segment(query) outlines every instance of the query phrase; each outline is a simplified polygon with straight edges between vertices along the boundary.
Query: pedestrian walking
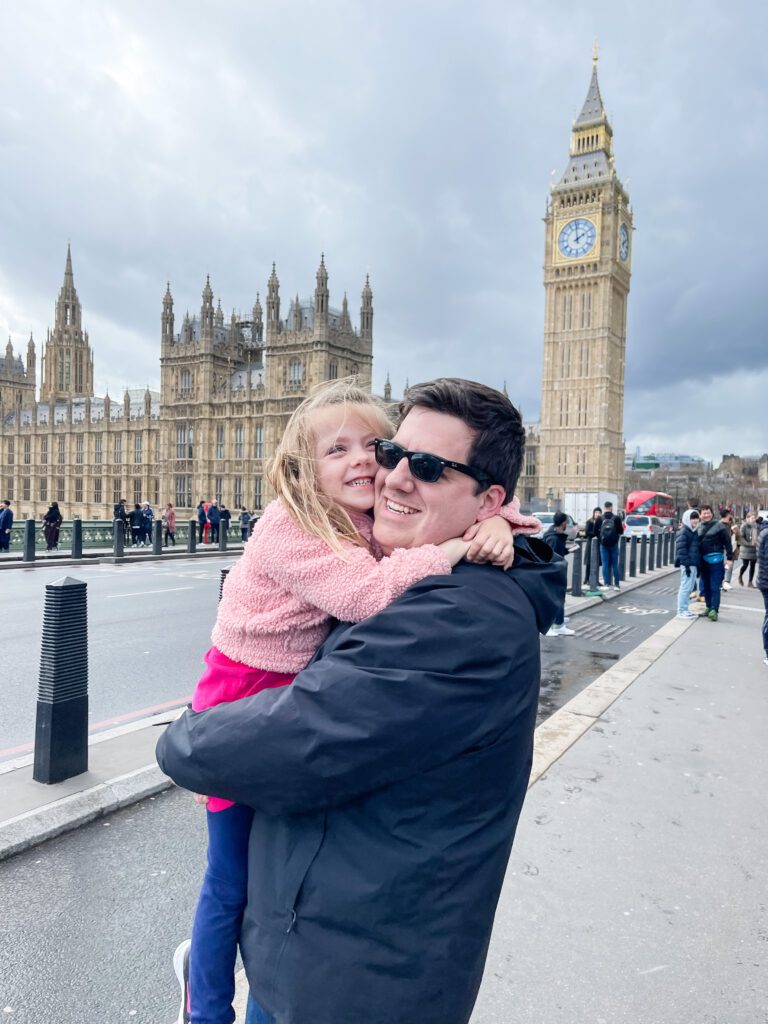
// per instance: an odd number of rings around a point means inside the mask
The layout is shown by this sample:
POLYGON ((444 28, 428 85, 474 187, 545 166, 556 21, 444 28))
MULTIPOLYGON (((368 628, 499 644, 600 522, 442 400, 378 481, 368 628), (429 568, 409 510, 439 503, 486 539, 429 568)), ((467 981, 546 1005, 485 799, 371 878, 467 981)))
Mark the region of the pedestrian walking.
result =
MULTIPOLYGON (((592 540, 596 537, 599 544, 600 533, 600 529, 602 525, 602 509, 598 506, 593 509, 592 516, 585 525, 585 537, 584 580, 590 581, 590 572, 592 548, 592 540)), ((598 556, 598 585, 600 576, 599 565, 600 560, 598 556)))
MULTIPOLYGON (((543 539, 553 551, 557 555, 565 558, 567 554, 567 539, 566 534, 568 523, 568 517, 564 512, 558 511, 554 515, 552 524, 544 535, 543 539)), ((551 637, 575 635, 575 631, 567 626, 565 620, 565 593, 564 591, 562 603, 558 605, 553 624, 545 636, 551 637)))
POLYGON ((204 532, 207 526, 206 506, 202 498, 196 509, 199 533, 198 538, 198 543, 203 543, 204 539, 204 532))
POLYGON ((128 515, 131 534, 131 539, 132 547, 136 548, 140 546, 142 542, 144 517, 143 516, 141 505, 137 502, 128 515))
POLYGON ((733 556, 730 565, 725 568, 724 577, 721 590, 728 591, 731 589, 731 583, 734 564, 739 559, 739 549, 741 540, 739 526, 735 523, 732 511, 727 508, 721 509, 720 518, 722 523, 730 532, 731 536, 732 552, 733 556))
POLYGON ((4 499, 0 508, 0 551, 9 551, 10 547, 11 531, 13 524, 13 512, 11 508, 11 503, 9 499, 4 499))
POLYGON ((219 532, 220 528, 221 514, 217 499, 213 499, 207 510, 207 519, 210 529, 210 543, 217 543, 219 539, 219 532))
MULTIPOLYGON (((465 565, 453 580, 450 569, 465 553, 509 565, 513 529, 538 530, 512 500, 507 524, 495 514, 513 490, 524 435, 518 414, 511 424, 485 410, 485 443, 514 469, 507 489, 471 463, 494 465, 493 453, 470 455, 467 422, 431 409, 420 422, 419 443, 454 460, 409 450, 392 440, 384 408, 362 389, 338 380, 313 393, 292 415, 274 456, 273 485, 279 499, 269 505, 224 586, 206 670, 193 695, 194 737, 189 716, 169 727, 158 743, 158 759, 164 771, 186 788, 230 797, 208 799, 209 859, 194 925, 190 955, 182 945, 174 958, 182 980, 182 1017, 191 1005, 191 1020, 230 1021, 238 937, 251 985, 250 1019, 328 1023, 366 1020, 365 1005, 376 1006, 376 1020, 452 1024, 467 1020, 478 987, 496 903, 529 773, 539 673, 537 622, 548 629, 564 583, 560 564, 526 546, 518 584, 506 573, 465 565), (370 553, 375 476, 385 486, 380 562, 370 553), (328 633, 331 616, 343 620, 344 640, 329 638, 311 668, 302 671, 328 633), (471 810, 471 827, 455 850, 455 823, 471 810), (407 501, 423 510, 418 525, 397 511, 407 501), (210 730, 226 741, 230 754, 223 755, 210 730), (408 588, 407 608, 396 600, 408 588)), ((469 394, 460 408, 475 410, 481 398, 469 394)), ((416 438, 405 426, 396 437, 403 445, 416 438)))
POLYGON ((619 553, 618 546, 620 537, 624 532, 624 524, 613 512, 613 505, 611 501, 605 501, 599 535, 601 559, 604 589, 619 591, 620 587, 619 562, 619 553), (613 586, 611 582, 613 578, 613 586))
POLYGON ((152 541, 152 530, 154 519, 154 512, 149 502, 145 500, 141 504, 142 516, 141 543, 143 546, 150 545, 152 541))
POLYGON ((244 543, 248 540, 249 530, 250 514, 244 507, 240 513, 238 519, 241 530, 241 538, 244 543))
MULTIPOLYGON (((754 587, 754 579, 757 562, 757 546, 760 532, 755 513, 749 513, 740 530, 741 542, 740 548, 741 564, 738 578, 739 584, 743 586, 745 573, 748 569, 748 587, 754 587)), ((734 552, 734 561, 736 554, 734 552)))
POLYGON ((730 528, 721 521, 715 519, 711 505, 703 505, 701 509, 700 524, 697 531, 700 545, 700 571, 701 577, 700 588, 705 600, 706 614, 711 621, 717 621, 719 616, 720 598, 720 591, 727 565, 732 562, 732 549, 730 528))
POLYGON ((228 536, 228 531, 231 519, 231 514, 228 508, 222 503, 220 510, 220 517, 221 531, 222 529, 225 536, 228 536))
POLYGON ((762 636, 764 652, 764 664, 768 665, 768 528, 763 528, 759 530, 757 549, 757 575, 756 586, 761 591, 764 602, 765 612, 762 627, 762 636))
POLYGON ((58 502, 53 500, 43 518, 43 531, 46 543, 46 550, 50 551, 58 549, 58 545, 61 525, 63 520, 59 507, 58 502))
POLYGON ((175 511, 172 503, 168 502, 166 505, 162 515, 162 522, 164 541, 164 546, 168 546, 169 538, 173 547, 175 545, 175 530, 176 520, 175 511))
POLYGON ((700 521, 699 511, 690 508, 683 514, 681 527, 678 531, 675 540, 674 565, 680 569, 677 616, 684 619, 697 618, 698 614, 690 611, 690 599, 697 582, 700 560, 700 546, 697 531, 700 521))

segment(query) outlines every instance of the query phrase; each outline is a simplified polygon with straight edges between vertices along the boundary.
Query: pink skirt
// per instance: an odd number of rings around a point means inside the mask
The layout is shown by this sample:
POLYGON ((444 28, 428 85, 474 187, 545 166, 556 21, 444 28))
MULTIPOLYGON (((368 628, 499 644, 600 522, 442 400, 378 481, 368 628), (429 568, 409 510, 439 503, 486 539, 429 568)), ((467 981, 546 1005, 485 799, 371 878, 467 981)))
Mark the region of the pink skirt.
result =
MULTIPOLYGON (((204 657, 207 667, 197 685, 192 698, 192 710, 201 711, 219 704, 233 702, 253 695, 263 690, 288 685, 295 677, 295 673, 285 674, 259 669, 234 661, 213 646, 207 652, 204 657)), ((233 802, 211 795, 206 809, 213 812, 220 811, 233 806, 233 802)))

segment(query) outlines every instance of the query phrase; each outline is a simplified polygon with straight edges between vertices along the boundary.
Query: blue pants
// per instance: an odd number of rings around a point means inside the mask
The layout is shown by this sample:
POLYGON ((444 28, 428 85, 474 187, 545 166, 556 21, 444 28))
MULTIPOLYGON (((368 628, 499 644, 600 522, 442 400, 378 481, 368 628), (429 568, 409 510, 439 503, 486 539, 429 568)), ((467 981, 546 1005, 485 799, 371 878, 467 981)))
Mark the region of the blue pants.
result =
POLYGON ((695 588, 697 577, 697 571, 696 567, 687 567, 690 575, 686 577, 686 567, 680 565, 680 581, 678 595, 678 614, 683 614, 689 610, 689 604, 691 592, 695 588))
POLYGON ((251 994, 249 994, 245 1024, 274 1024, 273 1018, 268 1015, 256 1002, 251 994))
POLYGON ((189 968, 190 1003, 192 1024, 231 1024, 236 1019, 232 1004, 235 988, 234 975, 240 929, 247 898, 248 845, 253 815, 253 809, 240 804, 221 811, 207 813, 208 835, 208 861, 193 924, 189 968))
POLYGON ((613 584, 618 587, 620 585, 618 544, 611 546, 601 545, 600 548, 604 586, 609 586, 613 584), (610 574, 612 569, 613 577, 610 574))
POLYGON ((762 636, 765 655, 768 657, 768 590, 762 590, 761 592, 764 600, 765 610, 765 614, 762 627, 762 636))
POLYGON ((725 571, 724 562, 713 564, 702 561, 701 568, 701 591, 705 599, 707 609, 718 611, 720 604, 720 590, 724 579, 725 571))

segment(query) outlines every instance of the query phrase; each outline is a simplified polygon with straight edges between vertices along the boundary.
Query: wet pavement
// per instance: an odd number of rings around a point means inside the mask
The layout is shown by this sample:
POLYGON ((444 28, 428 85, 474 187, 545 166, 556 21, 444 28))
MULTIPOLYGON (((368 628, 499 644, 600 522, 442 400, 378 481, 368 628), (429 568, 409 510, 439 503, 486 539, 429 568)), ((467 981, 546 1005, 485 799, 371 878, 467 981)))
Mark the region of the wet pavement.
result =
POLYGON ((542 677, 538 724, 565 704, 612 665, 658 629, 676 613, 677 576, 672 574, 572 616, 568 624, 577 634, 571 637, 541 637, 542 677))

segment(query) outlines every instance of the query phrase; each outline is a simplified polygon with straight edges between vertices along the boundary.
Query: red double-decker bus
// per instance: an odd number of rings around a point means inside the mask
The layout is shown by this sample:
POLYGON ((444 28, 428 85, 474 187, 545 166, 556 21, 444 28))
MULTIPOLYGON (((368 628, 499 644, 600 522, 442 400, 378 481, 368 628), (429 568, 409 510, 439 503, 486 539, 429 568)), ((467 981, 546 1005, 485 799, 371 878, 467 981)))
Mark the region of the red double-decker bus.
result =
POLYGON ((644 491, 635 491, 628 494, 626 501, 626 514, 654 515, 663 520, 674 520, 677 513, 673 497, 662 492, 644 491))

